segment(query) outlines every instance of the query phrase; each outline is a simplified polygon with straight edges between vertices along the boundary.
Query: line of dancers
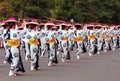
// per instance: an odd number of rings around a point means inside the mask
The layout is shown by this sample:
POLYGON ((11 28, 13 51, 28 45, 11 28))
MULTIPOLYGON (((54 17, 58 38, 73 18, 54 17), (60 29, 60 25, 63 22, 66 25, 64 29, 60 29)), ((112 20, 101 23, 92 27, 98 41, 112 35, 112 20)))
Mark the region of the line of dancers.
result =
POLYGON ((30 62, 30 70, 33 71, 39 70, 39 58, 42 58, 46 55, 44 54, 48 54, 48 66, 53 66, 53 65, 58 63, 58 59, 57 58, 58 54, 61 54, 61 62, 65 63, 71 60, 70 52, 73 51, 75 51, 76 55, 76 59, 80 59, 80 56, 86 53, 88 53, 90 57, 96 54, 100 54, 102 50, 103 51, 106 52, 112 50, 114 50, 120 47, 120 25, 91 24, 84 24, 77 23, 71 24, 67 22, 57 23, 53 23, 52 21, 44 22, 37 23, 37 20, 25 21, 24 19, 22 23, 18 22, 15 18, 11 17, 12 18, 8 18, 6 21, 2 21, 0 25, 0 41, 2 41, 4 46, 5 53, 4 64, 8 64, 7 63, 11 64, 9 74, 9 76, 16 76, 20 74, 25 71, 22 59, 29 60, 30 62), (25 57, 23 59, 21 56, 21 48, 24 49, 25 53, 25 57))

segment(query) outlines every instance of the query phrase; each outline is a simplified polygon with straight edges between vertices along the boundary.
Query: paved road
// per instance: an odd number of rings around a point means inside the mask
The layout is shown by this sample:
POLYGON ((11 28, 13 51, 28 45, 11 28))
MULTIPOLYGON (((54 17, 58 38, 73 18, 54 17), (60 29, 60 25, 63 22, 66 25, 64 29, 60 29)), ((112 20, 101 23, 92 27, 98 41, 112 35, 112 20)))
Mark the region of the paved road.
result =
MULTIPOLYGON (((23 75, 15 77, 8 77, 9 68, 10 66, 9 64, 5 65, 3 63, 4 52, 3 49, 0 49, 0 81, 120 81, 120 49, 118 49, 114 51, 110 51, 105 53, 103 51, 100 55, 96 55, 91 57, 86 54, 81 56, 82 57, 78 60, 76 59, 75 54, 76 53, 71 52, 71 61, 67 63, 61 63, 61 59, 60 61, 61 56, 60 53, 58 57, 59 61, 59 64, 53 67, 48 67, 47 64, 47 59, 46 55, 44 58, 41 59, 40 57, 40 70, 38 71, 30 71, 30 62, 28 62, 23 59, 25 70, 26 68, 26 72, 23 75)), ((24 54, 22 51, 22 56, 23 58, 24 54)))

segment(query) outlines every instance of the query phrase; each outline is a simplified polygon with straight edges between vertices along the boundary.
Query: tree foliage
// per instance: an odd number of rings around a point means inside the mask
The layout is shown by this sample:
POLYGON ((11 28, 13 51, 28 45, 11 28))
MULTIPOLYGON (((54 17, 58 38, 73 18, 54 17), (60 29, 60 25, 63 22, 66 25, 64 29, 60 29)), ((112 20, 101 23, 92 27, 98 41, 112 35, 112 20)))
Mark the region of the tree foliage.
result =
POLYGON ((89 23, 90 22, 106 23, 119 24, 120 20, 120 0, 0 0, 0 20, 2 20, 12 16, 13 17, 15 17, 19 19, 22 18, 22 19, 31 18, 41 19, 46 20, 50 18, 50 19, 54 19, 61 20, 70 21, 70 19, 74 19, 75 22, 89 23))

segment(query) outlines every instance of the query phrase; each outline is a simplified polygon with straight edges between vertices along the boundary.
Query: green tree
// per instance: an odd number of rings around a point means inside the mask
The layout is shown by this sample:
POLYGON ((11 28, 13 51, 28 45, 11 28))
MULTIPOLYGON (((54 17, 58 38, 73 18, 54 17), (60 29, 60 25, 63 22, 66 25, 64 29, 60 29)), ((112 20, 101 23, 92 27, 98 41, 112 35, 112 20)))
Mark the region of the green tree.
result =
POLYGON ((13 16, 13 6, 11 5, 11 1, 9 0, 1 0, 0 5, 0 19, 3 20, 1 19, 6 19, 8 17, 13 16))
POLYGON ((0 0, 0 20, 5 19, 12 16, 18 18, 18 19, 23 18, 33 18, 45 20, 49 19, 70 21, 70 19, 74 19, 75 22, 89 23, 92 22, 104 23, 119 24, 120 20, 120 1, 118 0, 0 0))

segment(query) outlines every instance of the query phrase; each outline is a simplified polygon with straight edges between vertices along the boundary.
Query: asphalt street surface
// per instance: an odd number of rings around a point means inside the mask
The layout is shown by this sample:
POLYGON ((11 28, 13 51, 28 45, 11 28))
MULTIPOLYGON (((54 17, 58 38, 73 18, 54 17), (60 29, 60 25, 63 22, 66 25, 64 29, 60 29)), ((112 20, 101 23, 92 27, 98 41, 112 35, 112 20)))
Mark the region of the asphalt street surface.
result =
POLYGON ((9 77, 8 74, 10 68, 10 64, 3 64, 4 56, 4 50, 2 49, 0 49, 0 81, 120 81, 120 49, 116 49, 115 51, 103 52, 99 55, 98 54, 94 56, 90 57, 87 53, 81 56, 82 57, 78 60, 77 61, 76 56, 74 52, 71 52, 71 61, 66 63, 62 63, 61 60, 61 54, 58 55, 58 57, 59 63, 56 65, 52 67, 48 67, 47 65, 48 59, 46 54, 43 58, 40 58, 40 70, 36 71, 30 71, 30 61, 25 61, 24 58, 24 53, 22 49, 21 52, 23 62, 26 72, 23 74, 19 76, 13 77, 9 77))

